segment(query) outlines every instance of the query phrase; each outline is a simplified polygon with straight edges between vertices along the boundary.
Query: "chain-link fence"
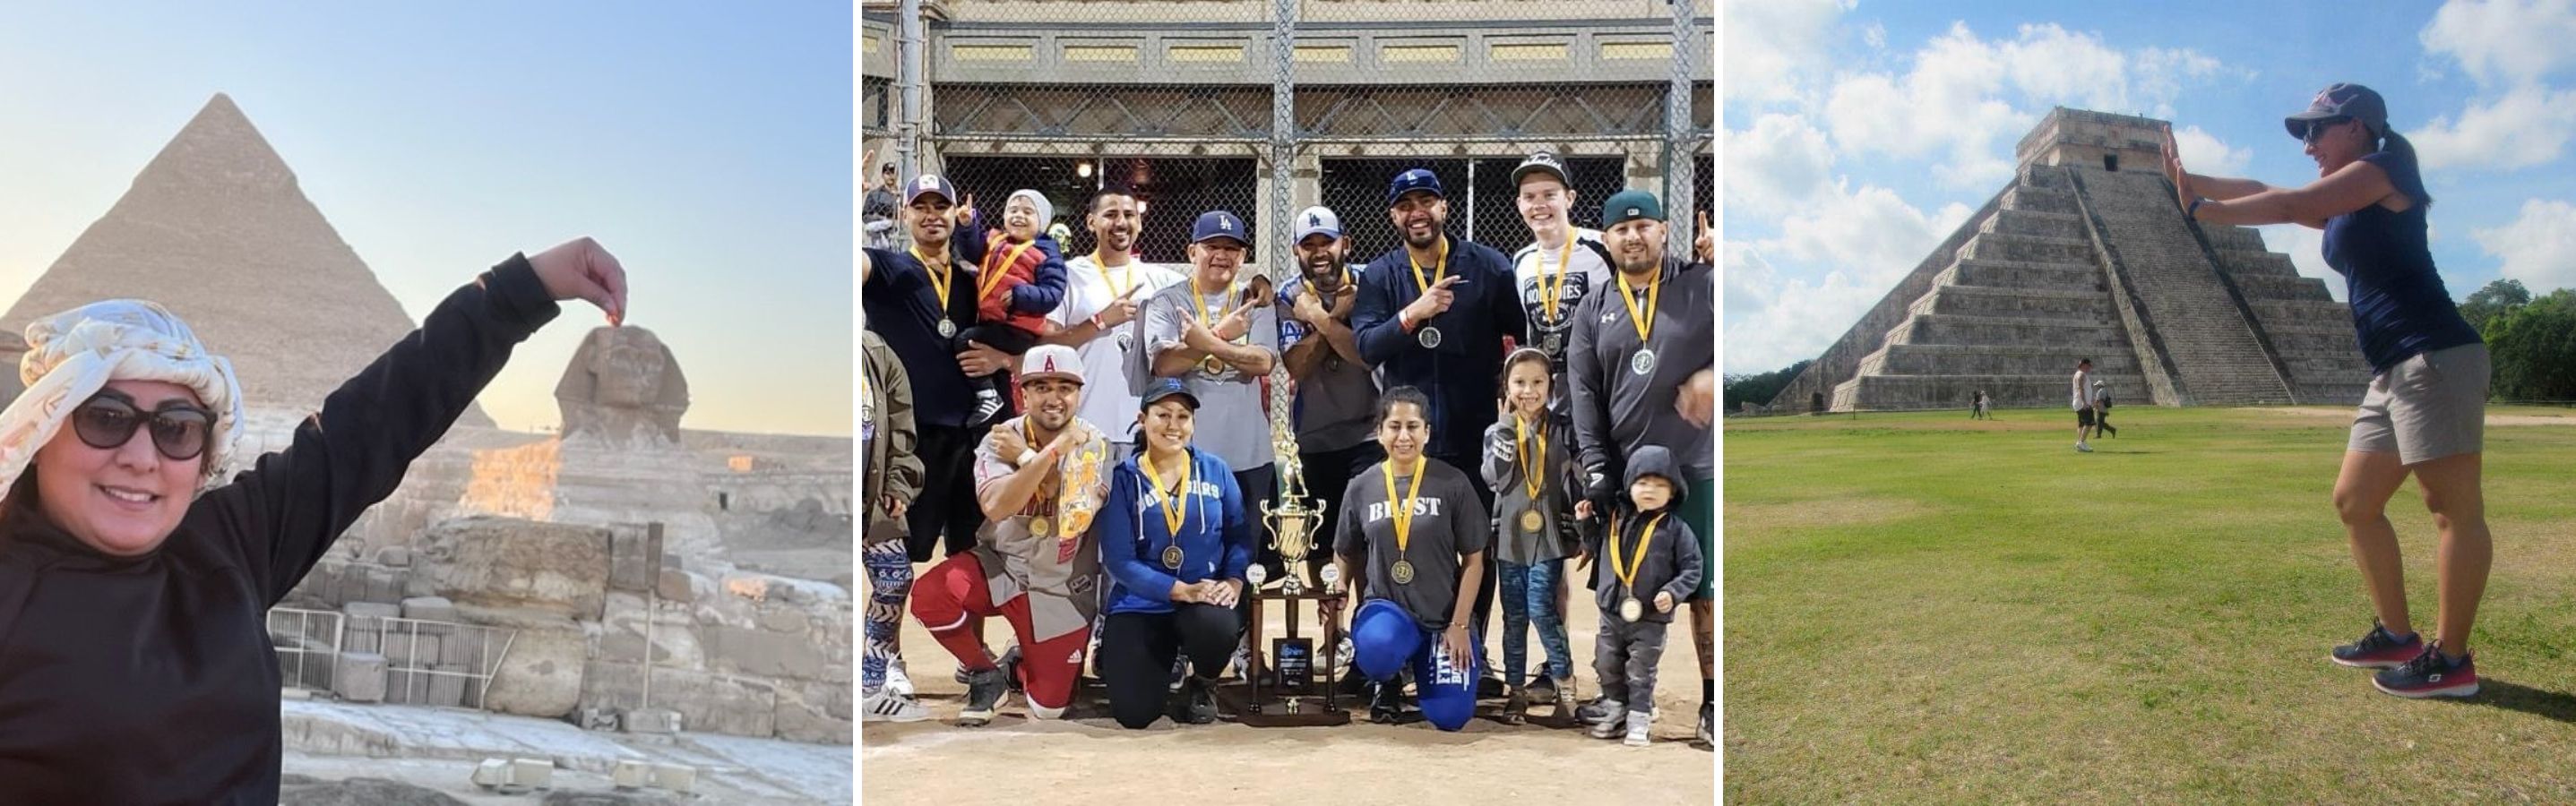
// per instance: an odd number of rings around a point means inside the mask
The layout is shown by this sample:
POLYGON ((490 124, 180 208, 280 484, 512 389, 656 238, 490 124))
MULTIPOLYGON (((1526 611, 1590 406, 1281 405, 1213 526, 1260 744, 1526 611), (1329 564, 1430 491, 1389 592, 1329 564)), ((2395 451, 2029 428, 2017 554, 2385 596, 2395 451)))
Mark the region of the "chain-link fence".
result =
MULTIPOLYGON (((1510 170, 1533 151, 1558 154, 1572 174, 1574 224, 1597 228, 1600 202, 1619 189, 1644 189, 1665 200, 1672 219, 1670 248, 1687 252, 1697 216, 1710 210, 1713 3, 1652 0, 908 0, 863 5, 863 143, 900 177, 940 172, 993 217, 1009 193, 1027 187, 1050 197, 1070 255, 1094 248, 1082 218, 1094 191, 1128 189, 1144 207, 1138 256, 1154 263, 1183 263, 1188 230, 1197 213, 1218 208, 1238 213, 1254 230, 1253 270, 1286 262, 1286 239, 1261 239, 1305 205, 1322 204, 1341 214, 1358 262, 1398 247, 1383 195, 1390 179, 1407 168, 1431 168, 1446 187, 1449 234, 1511 252, 1532 240, 1514 204, 1510 170)), ((898 243, 902 226, 877 228, 898 243)))

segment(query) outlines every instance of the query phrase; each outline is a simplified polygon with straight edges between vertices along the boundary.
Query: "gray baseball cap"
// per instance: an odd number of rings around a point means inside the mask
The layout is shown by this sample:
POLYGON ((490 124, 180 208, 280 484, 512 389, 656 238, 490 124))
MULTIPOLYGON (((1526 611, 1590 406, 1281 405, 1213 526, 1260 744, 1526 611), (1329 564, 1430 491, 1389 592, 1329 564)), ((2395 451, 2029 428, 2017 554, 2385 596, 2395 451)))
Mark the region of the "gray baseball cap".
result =
POLYGON ((1532 154, 1515 168, 1511 174, 1512 182, 1516 188, 1527 175, 1533 172, 1545 172, 1552 175, 1562 184, 1570 185, 1570 176, 1564 165, 1551 152, 1541 151, 1532 154))
POLYGON ((2308 110, 2286 117, 2285 125, 2292 136, 2305 139, 2312 122, 2337 118, 2349 118, 2362 121, 2372 134, 2384 136, 2387 131, 2387 112, 2384 100, 2378 93, 2363 85, 2338 82, 2327 87, 2314 97, 2308 110))

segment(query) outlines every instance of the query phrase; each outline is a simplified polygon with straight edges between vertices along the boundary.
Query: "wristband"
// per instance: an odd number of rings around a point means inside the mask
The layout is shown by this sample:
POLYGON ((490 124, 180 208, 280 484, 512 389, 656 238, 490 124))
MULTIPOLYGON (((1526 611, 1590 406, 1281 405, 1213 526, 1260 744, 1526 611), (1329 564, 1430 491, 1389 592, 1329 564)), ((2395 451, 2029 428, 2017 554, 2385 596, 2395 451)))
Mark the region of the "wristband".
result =
POLYGON ((1019 467, 1024 468, 1036 462, 1039 457, 1039 453, 1033 449, 1024 449, 1019 456, 1015 464, 1019 467))

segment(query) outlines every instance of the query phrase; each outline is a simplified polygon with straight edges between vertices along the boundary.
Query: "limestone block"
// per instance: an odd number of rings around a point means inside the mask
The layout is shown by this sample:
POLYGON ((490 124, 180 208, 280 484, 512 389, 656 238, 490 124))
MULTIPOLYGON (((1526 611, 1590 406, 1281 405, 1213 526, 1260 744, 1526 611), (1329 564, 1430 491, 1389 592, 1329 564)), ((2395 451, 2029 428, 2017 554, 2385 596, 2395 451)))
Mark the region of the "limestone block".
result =
POLYGON ((333 677, 335 694, 344 700, 355 702, 382 702, 386 693, 386 658, 379 654, 364 652, 342 652, 338 657, 333 677))
POLYGON ((612 781, 615 788, 628 790, 641 788, 649 784, 651 768, 649 764, 634 760, 618 760, 612 772, 612 781))
POLYGON ((658 525, 619 524, 611 527, 611 586, 613 590, 642 593, 650 591, 658 584, 663 556, 662 535, 658 525))
POLYGON ((510 761, 509 770, 509 784, 533 788, 550 788, 554 766, 552 761, 544 759, 515 758, 510 761))
POLYGON ((654 764, 652 774, 652 786, 684 794, 694 793, 696 778, 696 768, 687 765, 669 764, 654 764))
POLYGON ((380 640, 387 627, 384 618, 399 618, 401 610, 397 604, 357 601, 343 605, 343 650, 373 653, 381 652, 380 640))
POLYGON ((425 667, 437 662, 442 655, 442 636, 438 635, 405 631, 393 633, 385 638, 379 653, 386 655, 392 667, 425 667))
POLYGON ((850 744, 853 739, 851 688, 850 684, 818 681, 780 686, 776 699, 775 731, 778 738, 815 743, 850 744))
POLYGON ((398 603, 403 597, 403 572, 399 569, 373 564, 364 565, 365 589, 364 602, 398 603))
POLYGON ((445 521, 429 530, 414 558, 413 574, 427 579, 433 592, 460 605, 538 610, 595 621, 601 614, 609 576, 608 535, 604 529, 479 516, 445 521))
MULTIPOLYGON (((458 620, 457 612, 453 602, 443 597, 423 596, 402 599, 400 610, 403 618, 419 620, 453 622, 458 620)), ((424 630, 437 625, 422 625, 424 630)))
POLYGON ((683 602, 693 601, 697 598, 696 591, 701 587, 696 576, 672 564, 664 566, 658 575, 655 591, 658 597, 664 601, 683 602))
POLYGON ((678 712, 667 708, 632 709, 621 716, 621 725, 627 733, 671 734, 679 732, 682 728, 682 718, 678 712))
POLYGON ((725 626, 714 626, 703 629, 711 669, 755 676, 803 679, 821 679, 831 662, 822 649, 803 635, 787 635, 759 630, 749 630, 725 626))
POLYGON ((579 702, 583 683, 586 640, 580 625, 562 617, 524 611, 485 611, 460 604, 460 611, 471 621, 516 629, 516 634, 493 677, 487 696, 486 708, 499 712, 535 717, 559 719, 569 715, 579 702))
POLYGON ((471 776, 472 783, 480 787, 493 788, 503 786, 509 782, 510 762, 503 759, 483 759, 477 766, 471 776))
POLYGON ((406 567, 410 565, 410 550, 403 546, 383 546, 376 550, 374 560, 377 564, 390 567, 406 567))
POLYGON ((770 631, 793 634, 805 631, 809 624, 804 614, 793 608, 784 606, 763 607, 760 617, 760 626, 770 631))

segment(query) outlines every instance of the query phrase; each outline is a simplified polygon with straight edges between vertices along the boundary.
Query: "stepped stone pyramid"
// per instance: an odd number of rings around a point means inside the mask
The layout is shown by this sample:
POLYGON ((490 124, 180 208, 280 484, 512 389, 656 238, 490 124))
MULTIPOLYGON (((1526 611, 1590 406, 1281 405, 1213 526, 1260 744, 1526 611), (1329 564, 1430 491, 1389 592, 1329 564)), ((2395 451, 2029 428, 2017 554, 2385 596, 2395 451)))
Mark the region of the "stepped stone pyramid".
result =
MULTIPOLYGON (((96 222, 0 317, 0 331, 18 335, 35 319, 105 298, 132 297, 158 301, 184 319, 211 350, 233 361, 249 408, 310 413, 319 409, 325 397, 416 326, 401 306, 300 190, 296 177, 230 98, 218 93, 137 176, 128 192, 96 222)), ((469 409, 458 425, 491 427, 493 422, 478 407, 469 409)), ((13 338, 0 351, 13 370, 26 345, 13 338)), ((458 267, 457 282, 465 283, 474 267, 458 267)))
POLYGON ((2183 218, 2159 166, 2165 121, 2060 107, 2018 144, 2016 176, 1774 399, 1777 409, 1838 411, 1965 408, 1978 388, 1990 392, 1999 407, 2069 406, 2069 379, 2079 358, 2089 357, 2117 401, 2160 405, 2353 404, 2365 391, 2371 374, 2356 345, 2348 307, 2331 299, 2322 280, 2300 276, 2286 255, 2268 251, 2252 228, 2195 224, 2183 218))

